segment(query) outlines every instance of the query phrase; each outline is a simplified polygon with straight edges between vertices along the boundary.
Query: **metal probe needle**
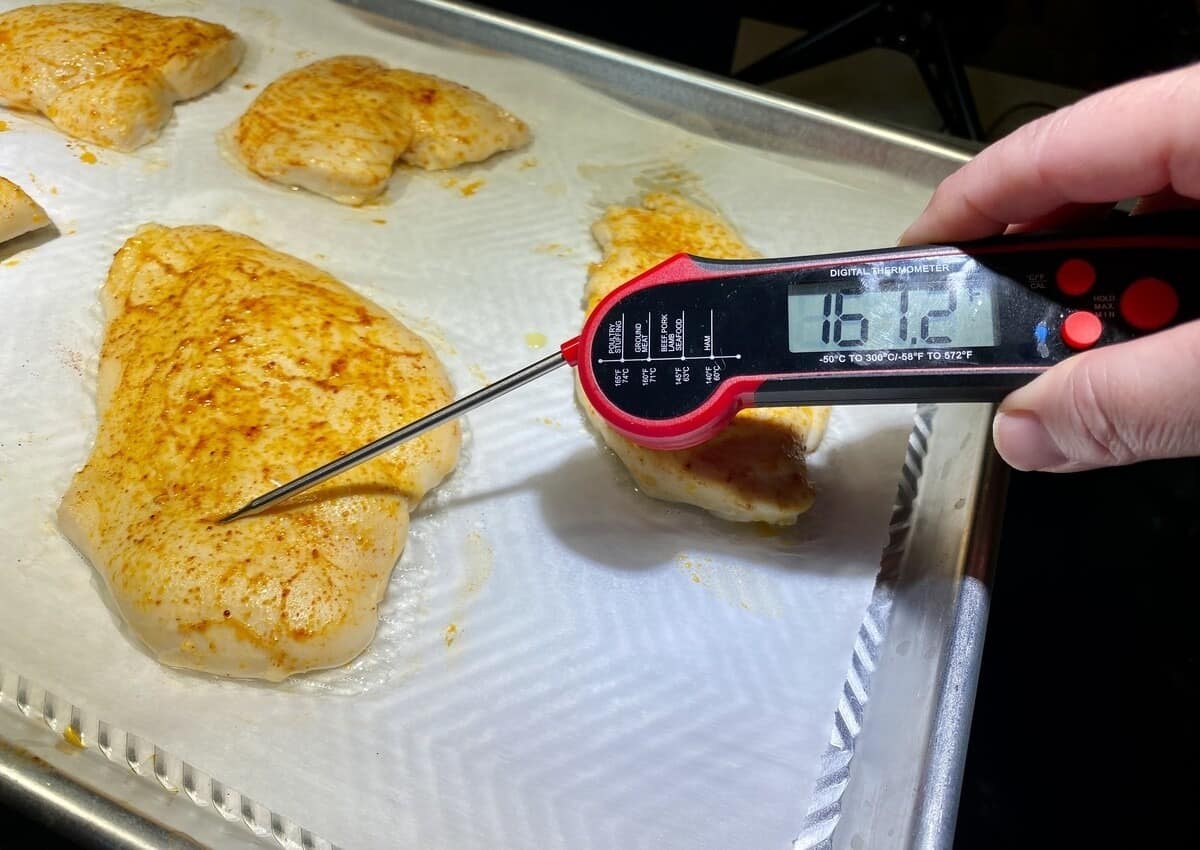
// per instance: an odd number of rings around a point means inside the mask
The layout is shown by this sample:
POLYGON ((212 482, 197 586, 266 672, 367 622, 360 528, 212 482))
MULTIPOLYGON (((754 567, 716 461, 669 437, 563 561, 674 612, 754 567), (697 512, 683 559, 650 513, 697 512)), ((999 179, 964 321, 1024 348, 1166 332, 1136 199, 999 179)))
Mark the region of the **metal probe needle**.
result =
POLYGON ((252 500, 238 510, 222 518, 217 522, 222 523, 257 514, 280 501, 310 488, 455 418, 551 371, 567 363, 563 353, 559 351, 380 438, 270 491, 252 500))

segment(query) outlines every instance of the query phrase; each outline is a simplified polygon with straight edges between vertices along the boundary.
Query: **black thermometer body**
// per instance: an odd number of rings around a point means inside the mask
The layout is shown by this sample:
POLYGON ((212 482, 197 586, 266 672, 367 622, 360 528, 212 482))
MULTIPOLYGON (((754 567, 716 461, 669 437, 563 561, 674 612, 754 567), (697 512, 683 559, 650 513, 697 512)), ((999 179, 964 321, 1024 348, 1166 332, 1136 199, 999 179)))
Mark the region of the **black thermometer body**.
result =
POLYGON ((611 293, 590 315, 576 347, 570 342, 563 350, 578 366, 584 392, 600 414, 619 431, 639 444, 664 449, 687 447, 709 438, 742 407, 862 403, 995 401, 1063 359, 1088 348, 1114 344, 1200 317, 1200 288, 1187 285, 1200 264, 1200 229, 1195 218, 1129 217, 1121 225, 1090 233, 1005 237, 957 246, 925 246, 771 260, 717 261, 679 254, 611 293))

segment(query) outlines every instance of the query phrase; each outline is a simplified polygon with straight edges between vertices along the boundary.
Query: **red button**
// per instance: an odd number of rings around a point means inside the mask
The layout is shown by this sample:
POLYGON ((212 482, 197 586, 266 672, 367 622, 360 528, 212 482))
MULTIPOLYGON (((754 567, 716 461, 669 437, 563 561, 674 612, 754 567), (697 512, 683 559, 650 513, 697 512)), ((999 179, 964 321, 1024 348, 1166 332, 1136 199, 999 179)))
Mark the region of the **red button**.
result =
POLYGON ((1101 321, 1094 313, 1087 311, 1076 311, 1068 315, 1061 326, 1060 333, 1063 340, 1067 346, 1075 350, 1084 350, 1092 347, 1100 337, 1103 327, 1101 321))
POLYGON ((1151 277, 1144 277, 1137 280, 1126 289, 1120 298, 1119 307, 1122 316, 1132 327, 1145 331, 1153 331, 1166 326, 1177 314, 1179 307, 1179 298, 1173 287, 1165 281, 1151 277))
POLYGON ((1079 296, 1084 294, 1092 288, 1096 280, 1096 272, 1092 264, 1085 260, 1079 259, 1069 259, 1060 266, 1056 274, 1056 282, 1060 291, 1070 296, 1079 296))

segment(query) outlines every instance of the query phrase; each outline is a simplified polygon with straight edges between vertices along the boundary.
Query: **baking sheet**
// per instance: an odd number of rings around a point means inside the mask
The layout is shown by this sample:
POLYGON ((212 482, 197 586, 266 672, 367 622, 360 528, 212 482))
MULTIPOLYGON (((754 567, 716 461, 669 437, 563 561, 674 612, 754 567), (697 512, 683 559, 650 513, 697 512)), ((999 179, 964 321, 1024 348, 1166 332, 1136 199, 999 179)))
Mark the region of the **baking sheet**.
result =
POLYGON ((37 119, 7 113, 0 139, 0 173, 20 182, 49 211, 60 232, 0 247, 0 286, 7 298, 0 324, 0 542, 9 556, 0 573, 0 662, 76 706, 84 739, 129 730, 169 783, 208 776, 256 801, 241 817, 270 829, 272 812, 342 846, 509 847, 785 847, 791 842, 808 802, 857 629, 871 593, 912 412, 908 406, 839 409, 813 465, 819 503, 793 530, 773 531, 724 523, 690 509, 646 501, 584 426, 563 372, 472 414, 461 468, 420 510, 388 593, 377 640, 349 666, 268 688, 163 669, 124 635, 91 570, 53 528, 53 510, 94 435, 94 367, 101 331, 97 293, 113 252, 141 222, 212 223, 242 231, 329 270, 428 336, 464 393, 541 355, 525 337, 567 338, 578 326, 585 265, 598 257, 587 228, 606 203, 632 200, 645 188, 675 188, 719 210, 765 254, 794 254, 888 244, 925 202, 929 187, 870 170, 757 153, 700 137, 646 116, 545 68, 503 57, 453 51, 370 29, 335 5, 274 2, 130 3, 211 18, 235 28, 249 43, 244 65, 220 90, 178 109, 162 140, 129 156, 68 142, 37 119), (535 140, 529 149, 453 173, 398 173, 386 201, 359 211, 255 181, 221 158, 214 139, 266 83, 289 68, 337 52, 359 52, 473 85, 532 124, 535 140))

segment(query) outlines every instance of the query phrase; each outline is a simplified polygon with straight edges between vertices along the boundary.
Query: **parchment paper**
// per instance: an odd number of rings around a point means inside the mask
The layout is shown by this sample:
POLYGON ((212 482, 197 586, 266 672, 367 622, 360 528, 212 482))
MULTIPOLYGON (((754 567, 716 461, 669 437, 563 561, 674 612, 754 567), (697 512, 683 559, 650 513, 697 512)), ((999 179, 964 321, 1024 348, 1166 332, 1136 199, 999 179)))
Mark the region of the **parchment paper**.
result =
POLYGON ((223 680, 163 668, 123 630, 91 568, 55 529, 54 509, 93 440, 95 368, 102 331, 97 294, 113 254, 140 223, 211 223, 243 232, 322 267, 395 313, 434 343, 462 393, 549 353, 529 346, 543 334, 552 346, 578 331, 586 264, 599 256, 587 229, 606 203, 635 200, 646 187, 674 188, 716 208, 765 254, 788 255, 888 245, 923 204, 930 188, 857 167, 762 154, 705 139, 624 106, 556 72, 504 56, 453 51, 374 29, 332 3, 206 1, 129 4, 218 20, 248 41, 246 61, 218 91, 182 105, 159 141, 127 156, 70 141, 34 116, 1 112, 0 173, 22 184, 49 212, 58 229, 0 247, 0 661, 81 708, 84 739, 94 738, 99 718, 131 732, 321 837, 346 847, 499 848, 785 848, 807 806, 855 635, 875 579, 912 414, 909 406, 839 408, 811 468, 819 500, 794 528, 777 531, 722 522, 695 510, 648 500, 584 425, 564 369, 471 415, 461 467, 416 515, 370 650, 347 667, 270 686, 223 680), (529 122, 536 139, 529 149, 449 173, 398 172, 383 203, 357 209, 264 183, 238 170, 219 153, 215 138, 275 76, 310 60, 349 51, 469 84, 529 122))

